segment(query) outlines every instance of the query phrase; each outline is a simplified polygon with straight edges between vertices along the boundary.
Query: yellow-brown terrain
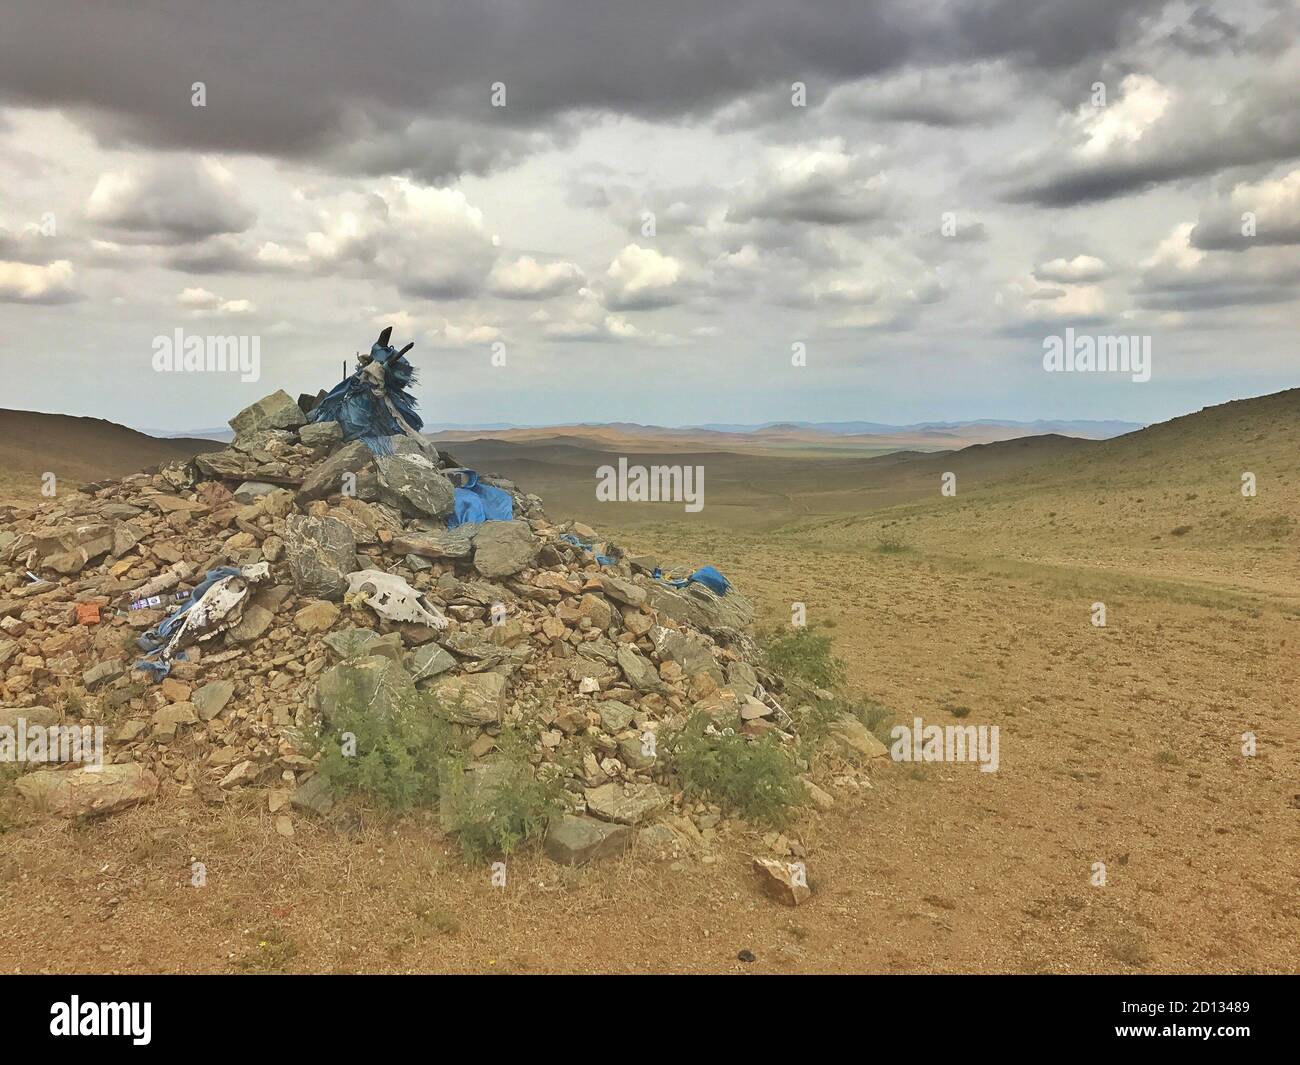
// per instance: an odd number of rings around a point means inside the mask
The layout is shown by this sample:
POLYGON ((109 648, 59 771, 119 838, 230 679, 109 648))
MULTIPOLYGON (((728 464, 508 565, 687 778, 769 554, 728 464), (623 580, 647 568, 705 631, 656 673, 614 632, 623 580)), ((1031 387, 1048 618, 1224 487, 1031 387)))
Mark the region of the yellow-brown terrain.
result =
POLYGON ((0 837, 0 966, 4 971, 939 972, 1300 972, 1293 945, 1300 939, 1300 667, 1300 389, 1212 408, 1107 442, 1030 438, 948 453, 867 458, 650 453, 628 459, 704 465, 705 509, 687 515, 679 504, 598 504, 593 471, 612 456, 591 446, 458 442, 447 445, 462 461, 509 476, 545 498, 552 517, 580 517, 633 549, 674 561, 716 564, 755 600, 768 626, 787 624, 797 601, 848 665, 850 686, 883 702, 899 720, 1000 726, 1000 770, 985 774, 971 764, 871 764, 872 791, 839 791, 831 811, 804 813, 793 834, 805 845, 813 899, 791 911, 758 892, 747 855, 763 851, 758 834, 735 830, 707 858, 666 864, 635 853, 613 865, 569 871, 528 855, 511 858, 508 887, 491 889, 488 870, 468 867, 428 818, 363 817, 351 833, 303 821, 289 840, 276 834, 262 795, 239 796, 220 808, 176 800, 139 807, 91 827, 14 820, 0 837), (190 886, 192 860, 206 864, 207 886, 190 886), (956 496, 940 495, 942 473, 956 473, 956 496), (1254 474, 1256 495, 1242 495, 1244 473, 1254 474), (1095 603, 1105 604, 1106 626, 1093 625, 1095 603), (1242 754, 1245 732, 1256 736, 1255 755, 1242 754))

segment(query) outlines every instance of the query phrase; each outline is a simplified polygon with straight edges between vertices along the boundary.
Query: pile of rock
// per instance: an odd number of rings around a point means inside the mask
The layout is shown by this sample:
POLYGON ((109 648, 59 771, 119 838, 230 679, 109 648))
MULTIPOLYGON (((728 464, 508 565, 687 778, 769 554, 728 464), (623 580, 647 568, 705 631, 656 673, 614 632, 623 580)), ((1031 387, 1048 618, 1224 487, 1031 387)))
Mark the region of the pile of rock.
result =
MULTIPOLYGON (((515 519, 447 529, 455 494, 447 472, 460 464, 422 439, 394 437, 391 456, 376 459, 363 442, 344 443, 335 424, 307 424, 300 403, 279 391, 231 420, 236 436, 230 447, 120 480, 93 484, 36 506, 0 508, 0 710, 7 720, 57 712, 70 721, 108 726, 110 773, 98 788, 89 771, 43 770, 22 777, 23 791, 69 816, 111 812, 167 788, 221 802, 234 788, 269 786, 273 803, 323 813, 332 805, 300 743, 301 730, 330 717, 345 692, 362 691, 376 710, 415 691, 431 691, 468 746, 472 771, 489 775, 503 729, 536 738, 531 762, 561 780, 572 800, 570 813, 551 827, 545 849, 558 861, 577 862, 623 850, 636 832, 654 850, 668 854, 707 845, 722 811, 682 799, 653 737, 702 710, 722 729, 784 735, 791 724, 780 703, 803 694, 757 667, 745 632, 752 606, 735 588, 720 597, 698 583, 679 589, 652 577, 656 559, 628 555, 580 523, 553 524, 539 499, 498 476, 481 479, 513 497, 515 519), (272 579, 254 586, 238 622, 216 639, 189 649, 160 683, 136 668, 138 636, 162 620, 211 567, 266 563, 272 579), (397 574, 408 591, 447 619, 445 627, 394 619, 349 588, 349 577, 365 569, 397 574)), ((864 730, 845 741, 878 755, 864 730)))

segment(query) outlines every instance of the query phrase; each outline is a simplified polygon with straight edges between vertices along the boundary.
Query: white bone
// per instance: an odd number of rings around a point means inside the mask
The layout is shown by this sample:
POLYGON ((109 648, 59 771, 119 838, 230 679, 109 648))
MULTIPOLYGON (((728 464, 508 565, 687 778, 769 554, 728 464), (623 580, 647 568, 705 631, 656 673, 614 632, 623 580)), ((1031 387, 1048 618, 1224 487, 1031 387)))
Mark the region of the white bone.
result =
POLYGON ((450 621, 419 592, 413 588, 400 576, 375 569, 369 569, 348 574, 349 594, 362 594, 367 605, 383 618, 396 622, 410 622, 445 630, 450 621))

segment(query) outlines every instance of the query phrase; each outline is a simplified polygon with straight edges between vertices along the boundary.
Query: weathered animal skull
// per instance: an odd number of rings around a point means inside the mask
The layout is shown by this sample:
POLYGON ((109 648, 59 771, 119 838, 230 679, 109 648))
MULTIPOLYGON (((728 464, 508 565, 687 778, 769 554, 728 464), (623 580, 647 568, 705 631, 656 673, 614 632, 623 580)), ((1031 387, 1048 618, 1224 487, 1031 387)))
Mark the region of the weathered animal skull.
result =
POLYGON ((419 592, 413 588, 401 576, 374 569, 368 569, 348 574, 349 594, 362 596, 365 603, 386 620, 421 624, 439 629, 447 628, 450 621, 419 592))

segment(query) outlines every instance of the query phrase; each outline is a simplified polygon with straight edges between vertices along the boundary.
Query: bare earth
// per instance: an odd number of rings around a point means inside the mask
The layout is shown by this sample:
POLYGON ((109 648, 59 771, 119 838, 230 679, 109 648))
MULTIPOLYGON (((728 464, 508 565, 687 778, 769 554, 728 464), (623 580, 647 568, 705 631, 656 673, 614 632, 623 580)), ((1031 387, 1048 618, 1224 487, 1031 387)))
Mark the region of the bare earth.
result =
POLYGON ((1300 972, 1300 717, 1296 710, 1300 618, 1300 392, 1216 408, 1115 442, 1043 446, 1034 463, 923 456, 918 490, 875 473, 849 483, 749 455, 751 477, 716 477, 702 515, 593 502, 593 461, 571 463, 571 476, 524 451, 493 466, 546 496, 550 513, 592 520, 630 549, 720 566, 757 603, 767 625, 786 624, 799 601, 849 665, 851 687, 883 701, 900 721, 999 725, 1001 768, 985 775, 973 765, 872 763, 872 791, 837 791, 834 810, 800 818, 813 899, 792 910, 758 892, 747 856, 766 853, 759 835, 736 829, 707 861, 658 862, 637 853, 607 866, 569 871, 538 857, 512 857, 505 889, 491 888, 488 869, 468 866, 428 820, 363 814, 351 833, 296 817, 291 840, 276 834, 262 794, 239 795, 223 808, 169 799, 84 828, 32 820, 5 806, 0 839, 0 971, 911 972, 1300 972), (570 510, 525 471, 568 484, 570 510), (958 496, 939 497, 939 472, 958 471, 958 496), (1241 472, 1256 473, 1258 495, 1242 497, 1241 472), (206 886, 190 885, 193 860, 206 864, 206 886), (1093 603, 1106 604, 1106 627, 1091 624, 1093 603), (1255 756, 1242 754, 1244 732, 1257 736, 1255 756), (1093 886, 1095 863, 1105 863, 1105 886, 1093 886))

